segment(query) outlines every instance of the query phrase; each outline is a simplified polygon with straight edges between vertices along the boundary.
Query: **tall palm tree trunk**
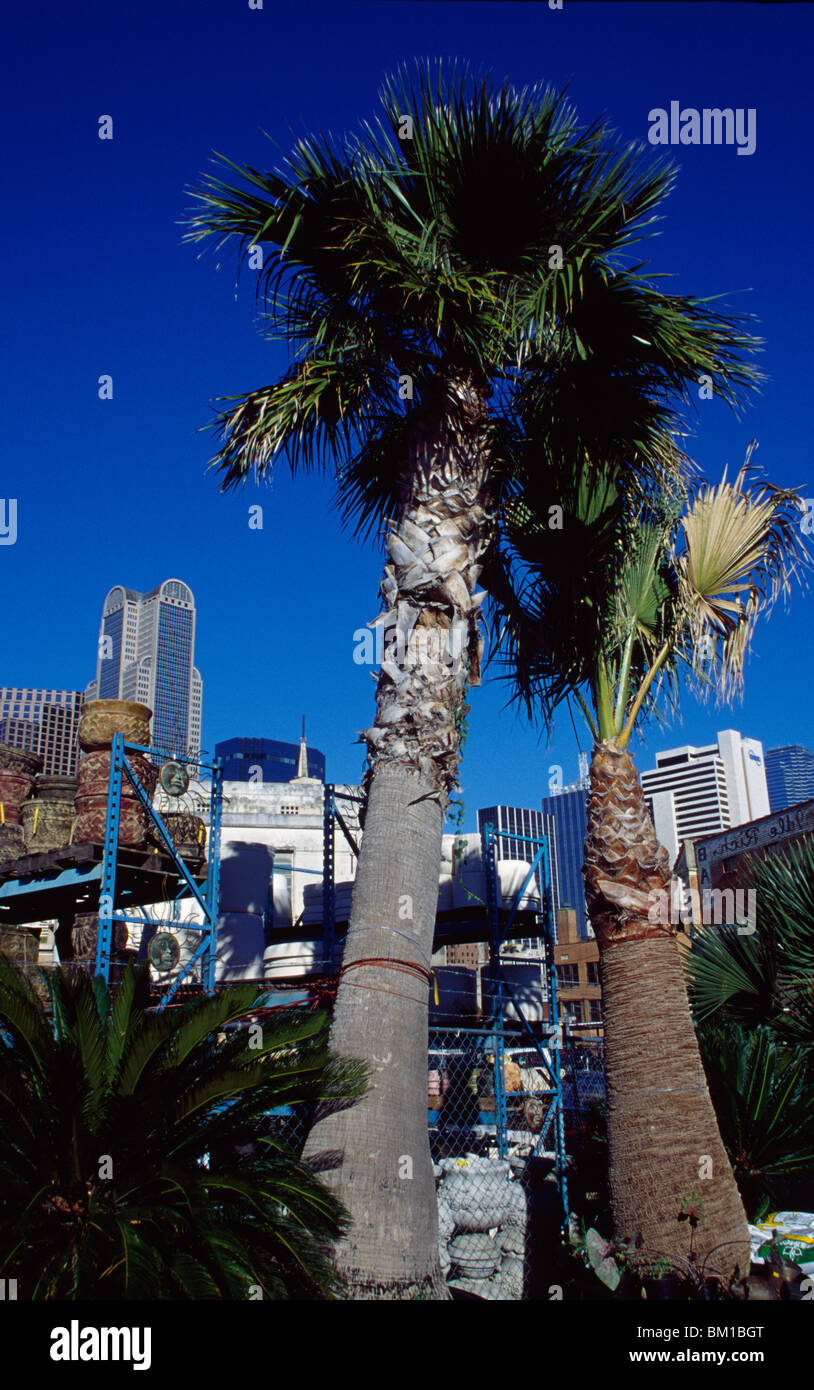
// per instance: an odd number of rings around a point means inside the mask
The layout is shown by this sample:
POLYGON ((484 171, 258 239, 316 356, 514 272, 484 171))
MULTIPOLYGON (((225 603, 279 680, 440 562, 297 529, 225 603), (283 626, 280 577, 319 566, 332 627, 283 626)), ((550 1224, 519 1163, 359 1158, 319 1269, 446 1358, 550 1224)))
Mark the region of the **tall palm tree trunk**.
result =
POLYGON ((737 1264, 743 1274, 749 1267, 749 1238, 744 1210, 718 1128, 695 1035, 673 926, 658 909, 669 892, 670 866, 666 850, 659 845, 632 759, 611 740, 595 745, 591 769, 585 875, 588 910, 599 946, 603 996, 611 1198, 615 1233, 620 1238, 642 1237, 644 1253, 687 1260, 691 1247, 691 1222, 677 1220, 693 1197, 700 1200, 700 1221, 694 1239, 699 1260, 707 1260, 707 1270, 727 1277, 737 1264))
POLYGON ((467 686, 478 682, 481 646, 475 590, 480 558, 491 537, 493 510, 489 491, 488 422, 484 392, 465 377, 450 380, 417 417, 400 514, 386 537, 389 556, 381 587, 387 610, 378 621, 386 631, 374 726, 365 732, 369 756, 363 836, 330 1045, 337 1054, 367 1060, 373 1072, 369 1092, 349 1109, 323 1108, 304 1150, 350 1211, 353 1226, 334 1254, 354 1298, 446 1297, 439 1261, 436 1201, 427 1123, 428 997, 445 812, 457 772, 467 686))

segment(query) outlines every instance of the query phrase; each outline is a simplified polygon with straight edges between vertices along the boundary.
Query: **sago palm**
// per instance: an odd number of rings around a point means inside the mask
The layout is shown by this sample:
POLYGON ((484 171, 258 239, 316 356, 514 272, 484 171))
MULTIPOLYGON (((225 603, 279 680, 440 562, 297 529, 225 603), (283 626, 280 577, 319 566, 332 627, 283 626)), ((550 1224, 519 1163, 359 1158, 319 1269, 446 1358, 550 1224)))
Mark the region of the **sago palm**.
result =
POLYGON ((814 840, 808 837, 760 860, 756 857, 744 866, 745 885, 754 893, 757 909, 753 931, 744 933, 733 927, 697 935, 686 961, 692 1006, 699 1021, 730 1022, 752 1028, 766 1024, 779 1040, 814 1063, 814 840))
POLYGON ((112 999, 100 979, 58 970, 47 974, 53 1007, 47 1013, 28 980, 12 963, 0 956, 0 1277, 16 1279, 21 1300, 334 1298, 342 1286, 324 1250, 343 1231, 347 1218, 338 1202, 297 1155, 277 1139, 268 1112, 282 1105, 307 1105, 332 1097, 349 1101, 363 1089, 363 1070, 328 1058, 324 1017, 306 1013, 291 1014, 251 1031, 244 1025, 258 999, 258 986, 238 986, 172 1011, 147 1013, 138 1004, 146 980, 130 967, 112 999))
POLYGON ((432 949, 444 815, 457 772, 467 689, 480 680, 479 574, 499 516, 505 488, 522 453, 515 397, 522 383, 551 403, 551 451, 567 440, 569 457, 610 438, 630 474, 680 470, 670 406, 707 379, 723 399, 734 400, 753 375, 739 360, 749 336, 703 303, 662 293, 619 258, 646 230, 672 182, 672 172, 619 145, 603 123, 582 127, 560 96, 540 87, 517 91, 456 69, 421 67, 414 85, 403 72, 384 85, 381 116, 352 138, 304 138, 271 173, 227 164, 240 182, 204 177, 187 236, 231 242, 257 266, 263 330, 286 343, 290 365, 274 383, 221 401, 216 422, 224 442, 214 459, 226 488, 269 473, 280 456, 293 468, 325 467, 336 478, 345 517, 362 532, 382 524, 388 557, 381 583, 385 635, 373 725, 364 732, 368 755, 364 833, 331 1038, 338 1052, 369 1058, 375 1073, 369 1093, 352 1114, 322 1115, 309 1142, 354 1218, 337 1259, 360 1297, 442 1292, 426 1114, 427 972, 432 949), (606 358, 615 361, 620 380, 609 384, 606 358))
POLYGON ((723 1275, 748 1266, 749 1244, 742 1204, 716 1124, 692 1022, 669 904, 671 865, 657 839, 627 743, 646 715, 659 715, 678 695, 682 674, 724 699, 741 688, 745 655, 757 619, 790 584, 807 557, 801 539, 801 501, 795 492, 759 482, 748 463, 733 481, 686 490, 664 486, 636 494, 614 481, 613 469, 586 468, 580 480, 563 479, 563 529, 549 530, 545 503, 533 478, 510 514, 488 575, 516 694, 550 724, 558 705, 577 706, 593 737, 585 866, 587 907, 600 950, 605 1029, 611 1194, 616 1233, 623 1238, 640 1237, 651 1254, 687 1256, 690 1237, 677 1218, 688 1192, 702 1188, 704 1219, 697 1233, 697 1251, 723 1275))
POLYGON ((698 1036, 719 1127, 749 1219, 758 1220, 770 1206, 786 1206, 786 1195, 794 1191, 794 1184, 804 1179, 810 1195, 814 1168, 814 1070, 805 1053, 789 1045, 775 1030, 764 1023, 749 1029, 724 1017, 699 1024, 698 1036))
POLYGON ((746 886, 754 892, 757 909, 753 930, 745 933, 734 927, 698 932, 685 959, 691 1004, 696 1017, 702 1053, 722 1134, 750 1217, 769 1204, 785 1205, 790 1183, 809 1177, 814 1169, 814 841, 808 837, 761 860, 757 855, 743 866, 746 886))

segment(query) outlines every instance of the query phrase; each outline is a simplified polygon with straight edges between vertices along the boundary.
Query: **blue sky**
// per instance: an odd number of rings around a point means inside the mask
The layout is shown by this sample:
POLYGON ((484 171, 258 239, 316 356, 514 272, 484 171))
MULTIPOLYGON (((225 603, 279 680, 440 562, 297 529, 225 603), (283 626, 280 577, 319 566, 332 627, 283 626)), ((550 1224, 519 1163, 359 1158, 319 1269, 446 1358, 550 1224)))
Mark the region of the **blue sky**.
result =
MULTIPOLYGON (((211 399, 267 383, 283 371, 282 357, 254 331, 248 282, 235 297, 233 260, 180 244, 186 194, 217 149, 239 163, 267 166, 279 157, 263 129, 284 149, 308 130, 347 130, 375 111, 380 79, 398 63, 414 57, 463 57, 517 83, 563 83, 586 121, 605 111, 625 139, 646 141, 651 107, 754 107, 758 144, 748 157, 727 146, 671 149, 681 172, 658 237, 644 247, 654 271, 671 272, 676 292, 726 295, 729 307, 756 314, 767 345, 760 364, 771 380, 740 421, 714 402, 700 403, 689 448, 710 476, 741 462, 751 437, 771 479, 814 493, 810 453, 812 277, 810 266, 812 108, 810 66, 814 13, 807 5, 565 3, 561 12, 540 3, 273 3, 252 11, 244 0, 141 0, 137 6, 45 2, 24 13, 21 4, 3 20, 7 62, 2 96, 7 209, 0 233, 5 330, 3 496, 18 499, 18 541, 0 549, 4 603, 1 684, 82 688, 92 676, 101 601, 114 582, 145 590, 172 575, 192 585, 199 611, 197 662, 204 677, 204 746, 239 734, 296 739, 302 710, 333 781, 357 780, 363 763, 357 732, 372 721, 374 688, 368 669, 353 664, 353 632, 376 614, 381 552, 341 532, 327 481, 278 474, 271 487, 221 497, 207 465, 211 399), (263 531, 248 529, 248 506, 264 505, 263 531), (98 377, 112 374, 114 399, 97 399, 98 377), (114 140, 96 137, 101 114, 113 116, 114 140)), ((711 740, 716 728, 736 727, 770 745, 812 742, 810 598, 797 594, 789 617, 779 611, 757 635, 744 705, 718 711, 684 699, 683 721, 662 733, 654 728, 633 752, 643 768, 659 747, 711 740)), ((477 807, 500 801, 537 807, 553 764, 574 778, 579 744, 564 714, 550 744, 505 706, 501 686, 474 690, 462 780, 468 827, 477 807)))

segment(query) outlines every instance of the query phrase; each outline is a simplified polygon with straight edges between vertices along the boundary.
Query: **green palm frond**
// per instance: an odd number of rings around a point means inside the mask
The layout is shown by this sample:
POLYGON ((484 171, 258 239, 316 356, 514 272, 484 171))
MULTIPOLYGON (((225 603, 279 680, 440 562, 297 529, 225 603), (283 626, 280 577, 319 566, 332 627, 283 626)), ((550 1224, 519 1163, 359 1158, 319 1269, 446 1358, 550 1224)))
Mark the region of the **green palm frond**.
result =
POLYGON ((791 977, 806 986, 814 976, 814 838, 808 836, 799 842, 786 845, 775 855, 770 856, 755 865, 749 880, 760 904, 760 922, 776 935, 783 950, 785 968, 791 977))
POLYGON ((762 1025, 750 1031, 735 1023, 705 1023, 699 1030, 699 1041, 720 1131, 750 1216, 773 1195, 779 1182, 807 1175, 814 1163, 814 1076, 804 1060, 779 1044, 771 1029, 762 1025))
POLYGON ((723 699, 741 687, 745 657, 756 620, 805 576, 810 561, 801 530, 802 499, 795 490, 776 488, 755 476, 750 453, 734 483, 701 484, 688 496, 686 480, 660 469, 650 483, 584 467, 581 475, 600 506, 610 476, 617 478, 620 505, 605 509, 607 526, 586 528, 583 503, 563 484, 567 522, 558 536, 547 531, 541 488, 527 481, 499 536, 484 579, 493 600, 493 639, 500 638, 503 667, 518 699, 549 723, 557 705, 574 698, 588 718, 592 733, 626 743, 635 724, 677 705, 682 674, 723 699))
MULTIPOLYGON (((425 63, 399 69, 382 87, 380 115, 350 135, 301 138, 275 168, 266 173, 217 157, 226 175, 206 174, 194 191, 184 239, 235 247, 240 265, 250 247, 264 251, 256 285, 263 332, 287 342, 292 362, 280 382, 219 401, 215 425, 223 441, 212 461, 228 488, 253 475, 263 478, 281 456, 294 468, 332 467, 340 479, 340 508, 365 529, 386 510, 410 457, 393 446, 420 414, 421 403, 435 378, 463 365, 490 386, 496 434, 526 431, 539 468, 562 455, 619 460, 635 474, 682 465, 674 440, 675 410, 705 372, 722 398, 736 402, 759 378, 742 356, 757 343, 736 321, 714 313, 705 302, 663 294, 635 267, 622 267, 619 256, 650 230, 675 173, 632 146, 624 148, 603 120, 584 127, 562 94, 540 85, 521 90, 476 74, 465 64, 425 63), (406 373, 415 390, 409 410, 397 393, 398 380, 406 373)), ((496 467, 509 471, 521 463, 518 450, 496 454, 496 467)))
POLYGON ((779 964, 776 937, 765 929, 761 918, 761 933, 742 934, 734 927, 705 930, 694 937, 691 950, 686 959, 690 998, 695 1016, 702 1022, 717 1015, 748 1026, 769 1022, 776 1011, 779 964))
POLYGON ((682 522, 677 563, 688 642, 694 652, 703 651, 706 668, 713 672, 720 700, 742 689, 744 662, 758 616, 769 611, 779 596, 789 597, 793 580, 802 578, 810 562, 800 528, 802 500, 795 490, 778 488, 755 478, 751 461, 754 444, 733 484, 725 478, 715 488, 705 484, 695 496, 682 522))

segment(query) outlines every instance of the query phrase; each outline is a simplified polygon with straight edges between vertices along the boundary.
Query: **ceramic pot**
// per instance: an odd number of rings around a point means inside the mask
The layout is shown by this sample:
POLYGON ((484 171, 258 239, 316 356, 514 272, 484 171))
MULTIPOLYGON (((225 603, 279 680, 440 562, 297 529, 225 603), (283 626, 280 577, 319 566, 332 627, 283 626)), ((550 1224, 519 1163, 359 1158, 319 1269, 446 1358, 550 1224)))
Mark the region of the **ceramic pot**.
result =
POLYGON ((72 806, 76 793, 78 781, 77 776, 41 774, 36 777, 34 795, 38 800, 52 802, 69 802, 72 806))
POLYGON ((0 744, 0 770, 16 771, 30 774, 33 778, 42 768, 42 759, 36 754, 0 744))
MULTIPOLYGON (((96 750, 86 754, 79 765, 77 795, 108 795, 109 779, 112 754, 109 750, 96 750)), ((128 759, 137 777, 151 799, 155 790, 158 776, 158 769, 149 759, 139 754, 128 754, 128 759)), ((128 777, 123 773, 122 782, 122 800, 137 800, 137 794, 128 777)))
POLYGON ((71 842, 71 832, 76 814, 73 800, 46 801, 35 798, 24 803, 21 809, 21 817, 25 843, 25 852, 31 854, 43 853, 66 846, 71 842))
POLYGON ((126 741, 146 746, 150 745, 150 723, 152 712, 148 707, 134 702, 115 700, 96 700, 85 705, 79 727, 79 746, 86 751, 110 748, 115 732, 122 732, 126 741))
POLYGON ((0 769, 0 802, 3 807, 3 820, 8 823, 19 823, 21 818, 21 806, 29 797, 34 784, 34 776, 24 772, 6 769, 0 769))
MULTIPOLYGON (((73 838, 74 843, 103 843, 106 832, 108 799, 106 794, 101 796, 76 795, 76 819, 73 838)), ((146 843, 147 817, 139 802, 122 799, 120 810, 118 843, 125 846, 138 847, 146 843)))
POLYGON ((0 825, 0 866, 10 864, 26 854, 23 825, 6 821, 6 825, 0 825))

